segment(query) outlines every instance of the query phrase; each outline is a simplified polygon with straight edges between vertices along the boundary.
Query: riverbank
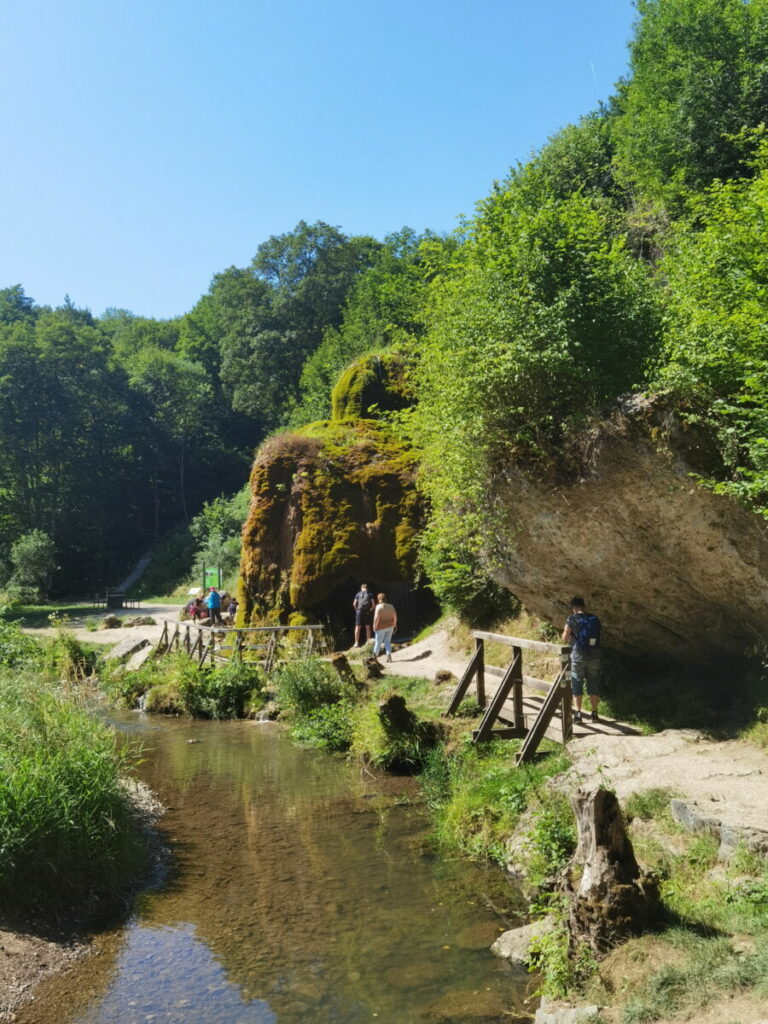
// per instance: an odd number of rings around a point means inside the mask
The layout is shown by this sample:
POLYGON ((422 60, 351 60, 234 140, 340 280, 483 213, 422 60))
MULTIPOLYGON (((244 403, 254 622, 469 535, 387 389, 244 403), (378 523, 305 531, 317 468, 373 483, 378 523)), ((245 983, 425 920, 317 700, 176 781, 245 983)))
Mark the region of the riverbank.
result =
POLYGON ((47 916, 43 910, 27 919, 23 924, 0 915, 0 1024, 15 1022, 17 1011, 35 1001, 37 989, 44 981, 71 969, 93 953, 92 927, 126 913, 137 892, 155 878, 160 877, 168 860, 168 852, 156 826, 165 811, 164 807, 148 787, 135 779, 125 779, 124 788, 130 802, 136 827, 146 845, 147 859, 144 871, 123 894, 118 905, 113 900, 105 901, 96 896, 47 916))
MULTIPOLYGON (((443 624, 428 637, 395 653, 392 664, 366 665, 364 652, 348 652, 354 675, 344 678, 326 662, 295 663, 259 694, 263 715, 277 712, 299 742, 331 750, 347 750, 374 767, 420 770, 424 796, 434 821, 433 840, 445 849, 493 860, 524 876, 528 889, 550 888, 574 848, 575 832, 566 794, 587 781, 615 789, 631 822, 630 834, 642 867, 659 872, 670 925, 660 932, 622 945, 585 975, 570 971, 551 949, 542 964, 550 991, 601 1007, 601 1019, 612 1024, 642 1024, 686 1014, 701 992, 725 1005, 760 1001, 758 974, 768 916, 768 871, 760 847, 761 813, 768 795, 768 755, 746 740, 717 741, 693 730, 666 730, 654 735, 602 735, 582 728, 565 752, 555 744, 533 771, 514 766, 515 742, 498 742, 478 750, 466 741, 479 713, 469 698, 460 718, 447 722, 439 718, 464 659, 461 643, 451 643, 451 630, 443 624), (715 954, 725 965, 746 967, 741 975, 710 972, 714 988, 703 985, 696 972, 715 954), (665 985, 670 964, 675 966, 676 998, 654 1003, 653 988, 665 985), (702 928, 722 945, 695 944, 695 936, 702 928), (672 797, 685 807, 677 821, 669 813, 672 797), (730 907, 729 918, 712 914, 717 903, 730 907), (404 699, 405 705, 392 704, 393 696, 404 699)), ((154 668, 153 686, 161 685, 163 671, 178 671, 170 660, 166 669, 154 668)))

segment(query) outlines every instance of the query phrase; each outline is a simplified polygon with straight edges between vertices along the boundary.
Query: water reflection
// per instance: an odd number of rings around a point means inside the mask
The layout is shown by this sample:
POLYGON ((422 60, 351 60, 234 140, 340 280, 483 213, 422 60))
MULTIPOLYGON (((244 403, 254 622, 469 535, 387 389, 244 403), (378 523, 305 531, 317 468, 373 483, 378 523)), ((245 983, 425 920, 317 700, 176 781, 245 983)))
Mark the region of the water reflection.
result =
POLYGON ((131 929, 116 965, 113 983, 107 994, 77 1019, 83 1024, 99 1024, 106 1021, 118 1021, 122 1024, 145 1024, 152 1021, 161 1021, 167 1024, 273 1024, 278 1020, 267 1003, 260 1000, 249 1001, 239 987, 228 980, 225 972, 205 944, 196 938, 194 926, 188 924, 178 928, 136 927, 131 929), (153 985, 147 986, 147 977, 152 977, 153 985))
POLYGON ((501 926, 495 907, 514 917, 514 895, 498 872, 434 858, 425 846, 425 820, 408 802, 409 780, 372 779, 345 762, 296 747, 275 727, 240 723, 161 722, 133 717, 127 723, 141 733, 147 757, 140 774, 170 808, 164 824, 174 850, 174 872, 162 892, 148 892, 140 899, 135 921, 102 945, 102 955, 82 966, 79 984, 55 983, 36 1009, 35 1024, 107 1024, 111 1022, 207 1022, 241 1024, 278 1020, 283 1024, 353 1024, 374 1019, 393 1023, 526 1020, 525 983, 515 982, 487 950, 501 926))

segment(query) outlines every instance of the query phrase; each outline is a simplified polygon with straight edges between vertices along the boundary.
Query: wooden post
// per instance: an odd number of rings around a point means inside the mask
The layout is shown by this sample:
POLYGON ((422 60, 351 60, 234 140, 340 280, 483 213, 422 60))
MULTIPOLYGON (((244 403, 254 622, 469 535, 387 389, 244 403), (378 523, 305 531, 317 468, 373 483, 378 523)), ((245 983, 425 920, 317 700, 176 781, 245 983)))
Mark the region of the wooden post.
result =
POLYGON ((516 756, 516 763, 520 764, 531 759, 535 753, 556 711, 562 700, 561 683, 567 669, 563 668, 555 681, 546 697, 536 718, 527 735, 524 743, 520 751, 516 756))
POLYGON ((572 716, 572 695, 570 665, 570 648, 563 647, 561 653, 561 666, 565 671, 561 673, 561 720, 563 745, 573 736, 572 716))
POLYGON ((165 620, 162 632, 157 647, 157 654, 163 654, 168 648, 168 621, 165 620))
POLYGON ((276 629, 273 629, 270 633, 265 660, 265 671, 267 675, 271 674, 276 645, 276 629))
POLYGON ((477 658, 476 667, 476 680, 477 702, 480 707, 484 709, 486 705, 485 678, 484 645, 484 639, 475 637, 475 646, 477 658))
POLYGON ((453 693, 447 709, 444 713, 445 717, 455 714, 468 689, 471 682, 477 671, 478 664, 483 658, 483 647, 477 647, 470 661, 453 693))
MULTIPOLYGON (((520 663, 520 653, 518 653, 511 662, 498 688, 487 709, 478 729, 473 731, 473 742, 476 744, 492 737, 492 727, 502 709, 513 684, 515 673, 519 671, 520 663)), ((503 730, 508 737, 513 733, 519 732, 516 726, 513 730, 503 730)))
POLYGON ((523 678, 522 663, 523 653, 521 647, 513 646, 513 665, 517 666, 513 669, 512 678, 513 720, 515 728, 520 729, 525 729, 525 721, 523 701, 523 678))

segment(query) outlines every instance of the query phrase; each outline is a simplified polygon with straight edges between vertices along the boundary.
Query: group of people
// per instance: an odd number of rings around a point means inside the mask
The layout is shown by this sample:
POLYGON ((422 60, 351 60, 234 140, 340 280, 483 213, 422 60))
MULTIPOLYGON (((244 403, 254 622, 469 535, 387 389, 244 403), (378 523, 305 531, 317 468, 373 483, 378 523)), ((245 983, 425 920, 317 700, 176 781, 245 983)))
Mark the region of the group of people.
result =
POLYGON ((187 604, 185 611, 192 620, 202 623, 205 619, 209 625, 229 625, 234 624, 238 608, 238 602, 236 597, 231 597, 225 593, 221 595, 215 586, 211 586, 206 594, 200 593, 187 604), (222 616, 226 615, 226 623, 222 616))
MULTIPOLYGON (((571 612, 566 621, 562 636, 562 642, 571 646, 571 682, 575 705, 574 722, 583 721, 583 700, 585 688, 590 704, 592 722, 598 722, 601 651, 601 623, 598 617, 588 612, 583 597, 573 597, 571 601, 571 612)), ((374 598, 366 583, 362 583, 353 600, 353 607, 355 614, 355 648, 359 648, 374 639, 373 656, 377 658, 384 648, 387 662, 392 662, 392 637, 397 626, 397 614, 393 605, 387 602, 386 593, 380 593, 374 598)))
POLYGON ((369 591, 367 583, 362 583, 358 592, 353 599, 353 608, 355 612, 355 640, 354 647, 359 648, 363 646, 362 637, 365 629, 366 642, 370 642, 373 633, 374 644, 373 657, 377 658, 383 648, 386 652, 386 662, 392 662, 392 638, 397 625, 397 614, 393 605, 387 602, 386 593, 379 593, 374 600, 373 594, 369 591))

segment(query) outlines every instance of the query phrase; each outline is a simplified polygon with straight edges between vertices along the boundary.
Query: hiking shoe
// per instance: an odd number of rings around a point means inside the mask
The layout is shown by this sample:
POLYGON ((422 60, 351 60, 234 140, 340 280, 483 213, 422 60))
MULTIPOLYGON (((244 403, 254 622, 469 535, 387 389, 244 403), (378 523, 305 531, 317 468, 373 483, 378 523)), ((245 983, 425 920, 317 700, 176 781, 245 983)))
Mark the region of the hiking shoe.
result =
POLYGON ((581 723, 582 721, 582 713, 579 711, 575 711, 573 714, 573 722, 576 723, 581 723))
POLYGON ((387 663, 391 663, 392 662, 392 658, 391 655, 388 654, 386 659, 387 663))
POLYGON ((593 711, 591 714, 591 721, 594 723, 599 722, 599 717, 597 711, 593 711))

